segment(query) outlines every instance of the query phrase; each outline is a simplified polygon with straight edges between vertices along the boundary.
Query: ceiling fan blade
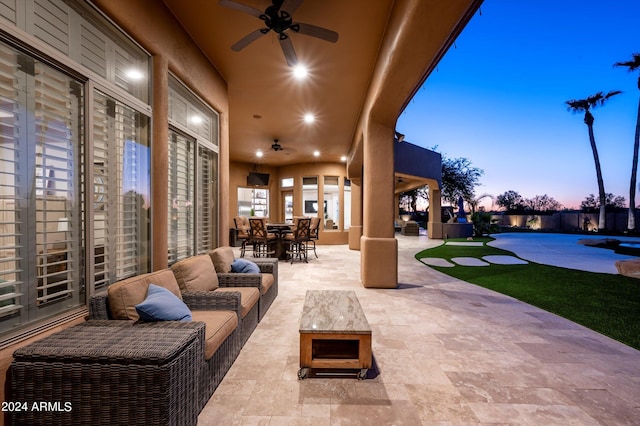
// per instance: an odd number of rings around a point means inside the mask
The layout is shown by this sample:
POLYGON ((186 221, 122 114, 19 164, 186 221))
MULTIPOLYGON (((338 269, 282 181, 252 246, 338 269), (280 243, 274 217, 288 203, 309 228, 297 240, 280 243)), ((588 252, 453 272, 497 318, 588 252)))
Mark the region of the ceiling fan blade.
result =
POLYGON ((307 35, 322 39, 333 43, 337 42, 339 36, 337 32, 310 24, 302 23, 295 23, 296 27, 292 26, 292 30, 307 35))
POLYGON ((238 3, 232 0, 219 0, 219 4, 239 11, 247 13, 256 17, 260 17, 264 12, 253 7, 238 3))
POLYGON ((298 64, 298 60, 292 43, 290 37, 280 38, 279 42, 287 63, 291 68, 298 64))
POLYGON ((259 29, 250 33, 231 46, 231 49, 236 52, 241 50, 251 43, 259 38, 268 32, 262 31, 265 29, 259 29))
POLYGON ((293 15, 293 14, 301 4, 304 0, 284 0, 279 10, 282 12, 285 12, 289 14, 289 16, 293 15))

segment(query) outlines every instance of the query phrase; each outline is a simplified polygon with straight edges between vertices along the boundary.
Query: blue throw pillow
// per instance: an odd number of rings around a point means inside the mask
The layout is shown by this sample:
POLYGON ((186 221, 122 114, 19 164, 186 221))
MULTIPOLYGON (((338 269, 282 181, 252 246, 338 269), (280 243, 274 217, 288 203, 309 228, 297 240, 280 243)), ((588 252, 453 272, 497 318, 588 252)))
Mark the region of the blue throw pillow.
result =
POLYGON ((149 284, 147 296, 143 302, 135 306, 137 312, 142 320, 147 321, 192 321, 191 313, 186 304, 170 291, 167 289, 153 284, 149 284))
POLYGON ((260 273, 260 269, 257 264, 251 261, 245 259, 235 258, 231 265, 231 271, 237 273, 260 273))

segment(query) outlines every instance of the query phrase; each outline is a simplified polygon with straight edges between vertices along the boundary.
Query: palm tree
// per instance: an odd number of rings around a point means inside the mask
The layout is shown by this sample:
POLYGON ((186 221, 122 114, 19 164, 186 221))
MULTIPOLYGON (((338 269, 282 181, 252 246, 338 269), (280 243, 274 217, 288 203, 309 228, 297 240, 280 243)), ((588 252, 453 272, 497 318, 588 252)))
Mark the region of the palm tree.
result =
POLYGON ((472 214, 476 213, 476 209, 477 210, 481 200, 485 198, 490 198, 491 202, 492 209, 495 201, 495 197, 493 195, 486 193, 483 194, 474 198, 470 200, 468 200, 468 204, 470 205, 472 214))
MULTIPOLYGON (((631 231, 635 230, 635 204, 636 182, 638 163, 638 157, 640 141, 640 96, 639 98, 638 113, 635 132, 634 151, 632 162, 632 168, 630 186, 628 221, 627 229, 631 231)), ((634 53, 632 56, 632 60, 624 62, 618 62, 613 65, 617 67, 626 67, 630 73, 640 69, 640 53, 634 53)), ((640 91, 640 73, 639 73, 637 86, 640 91)))
POLYGON ((576 100, 570 100, 565 102, 570 112, 577 113, 584 113, 584 122, 588 127, 589 138, 594 158, 599 192, 599 196, 600 206, 598 230, 604 230, 606 225, 606 215, 605 211, 606 201, 606 196, 599 158, 593 131, 594 118, 590 111, 593 108, 604 105, 610 98, 623 92, 620 91, 611 91, 606 94, 600 91, 595 94, 584 99, 576 100))

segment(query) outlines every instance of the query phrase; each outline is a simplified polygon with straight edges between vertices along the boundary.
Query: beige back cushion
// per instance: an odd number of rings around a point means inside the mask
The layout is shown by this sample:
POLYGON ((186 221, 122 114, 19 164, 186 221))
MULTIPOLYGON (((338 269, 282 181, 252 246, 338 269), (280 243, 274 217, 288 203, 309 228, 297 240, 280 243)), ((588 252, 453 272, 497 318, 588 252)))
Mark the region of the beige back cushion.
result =
POLYGON ((227 273, 231 272, 231 265, 235 259, 232 247, 227 246, 223 246, 210 251, 209 254, 214 265, 216 272, 221 273, 227 273))
POLYGON ((212 260, 208 254, 193 256, 175 263, 171 267, 176 280, 181 291, 212 291, 218 288, 218 280, 212 260))
POLYGON ((179 287, 174 275, 170 269, 162 270, 129 278, 115 283, 108 288, 108 293, 109 307, 113 318, 119 320, 138 320, 139 318, 135 306, 140 303, 146 298, 149 284, 154 284, 165 288, 169 290, 179 298, 182 299, 179 287))

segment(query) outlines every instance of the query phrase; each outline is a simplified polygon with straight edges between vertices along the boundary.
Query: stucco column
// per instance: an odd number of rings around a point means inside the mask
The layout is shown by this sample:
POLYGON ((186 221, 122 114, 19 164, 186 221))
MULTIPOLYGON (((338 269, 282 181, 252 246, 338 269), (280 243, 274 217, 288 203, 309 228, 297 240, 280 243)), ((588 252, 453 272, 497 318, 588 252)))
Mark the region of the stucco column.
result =
POLYGON ((443 228, 441 220, 442 215, 441 210, 441 192, 438 188, 433 188, 430 184, 429 189, 429 216, 427 228, 428 237, 432 239, 443 239, 443 228))
POLYGON ((369 122, 364 139, 363 152, 363 233, 361 239, 361 277, 364 288, 396 288, 398 280, 397 241, 394 235, 394 218, 396 211, 394 204, 394 160, 393 129, 376 123, 369 122))
POLYGON ((362 236, 363 229, 362 224, 362 189, 361 185, 356 185, 352 180, 351 189, 351 223, 348 237, 349 249, 354 250, 360 250, 360 240, 362 236))
POLYGON ((152 263, 151 267, 153 271, 168 268, 168 190, 168 62, 167 58, 156 54, 152 59, 153 66, 152 105, 154 114, 152 122, 152 148, 151 152, 152 184, 151 214, 152 218, 152 263))

